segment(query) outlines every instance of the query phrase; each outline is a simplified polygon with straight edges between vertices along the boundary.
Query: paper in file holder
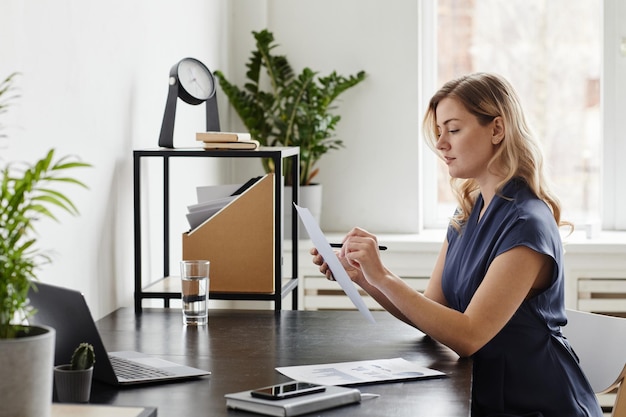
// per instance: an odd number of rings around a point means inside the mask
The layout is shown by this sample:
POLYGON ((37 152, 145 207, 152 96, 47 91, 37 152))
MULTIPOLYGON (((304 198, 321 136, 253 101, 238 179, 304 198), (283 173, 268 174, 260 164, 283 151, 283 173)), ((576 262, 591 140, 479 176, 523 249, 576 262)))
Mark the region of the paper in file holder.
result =
POLYGON ((210 292, 247 293, 274 293, 275 260, 274 255, 275 241, 274 208, 274 174, 268 174, 196 228, 182 234, 183 260, 205 259, 210 261, 210 292))

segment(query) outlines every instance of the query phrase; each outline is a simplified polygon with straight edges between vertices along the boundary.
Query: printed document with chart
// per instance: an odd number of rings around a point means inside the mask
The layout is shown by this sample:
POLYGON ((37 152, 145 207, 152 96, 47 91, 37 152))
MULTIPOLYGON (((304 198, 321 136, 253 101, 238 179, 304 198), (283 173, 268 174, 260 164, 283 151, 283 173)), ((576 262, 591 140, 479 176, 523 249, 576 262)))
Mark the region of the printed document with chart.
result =
POLYGON ((325 385, 354 385, 371 383, 432 378, 445 376, 443 372, 421 366, 401 358, 394 358, 390 359, 383 359, 347 362, 311 365, 280 367, 276 368, 277 371, 294 380, 325 385))

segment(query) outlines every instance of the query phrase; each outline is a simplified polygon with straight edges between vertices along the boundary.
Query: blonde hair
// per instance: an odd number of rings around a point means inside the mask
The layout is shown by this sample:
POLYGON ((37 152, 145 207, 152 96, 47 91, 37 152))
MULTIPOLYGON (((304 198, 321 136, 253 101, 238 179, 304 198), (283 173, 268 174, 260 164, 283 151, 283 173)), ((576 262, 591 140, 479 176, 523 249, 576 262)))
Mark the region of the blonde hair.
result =
MULTIPOLYGON (((558 226, 569 223, 561 221, 561 208, 559 200, 550 189, 544 174, 542 149, 528 125, 517 94, 509 82, 498 75, 486 73, 474 73, 447 82, 431 99, 424 120, 424 134, 427 144, 439 155, 436 146, 438 138, 438 131, 436 117, 436 110, 440 101, 445 98, 457 99, 469 112, 475 116, 480 124, 485 126, 499 116, 502 118, 505 129, 505 136, 488 165, 489 169, 498 168, 503 179, 497 186, 497 193, 501 192, 503 186, 514 177, 522 179, 530 188, 534 194, 548 205, 558 226)), ((450 185, 460 207, 452 218, 452 224, 458 231, 468 219, 479 193, 479 186, 474 179, 461 179, 451 178, 450 185)))

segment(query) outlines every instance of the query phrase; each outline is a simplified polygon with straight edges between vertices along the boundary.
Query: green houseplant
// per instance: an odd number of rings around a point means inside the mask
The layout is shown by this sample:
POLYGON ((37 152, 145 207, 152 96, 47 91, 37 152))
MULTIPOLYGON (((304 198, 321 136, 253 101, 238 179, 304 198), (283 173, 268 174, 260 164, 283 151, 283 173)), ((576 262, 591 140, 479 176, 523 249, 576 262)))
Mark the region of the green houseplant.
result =
MULTIPOLYGON (((0 379, 0 416, 49 416, 52 393, 52 368, 54 357, 54 329, 43 326, 29 326, 22 323, 34 313, 28 304, 28 292, 36 279, 36 269, 51 260, 50 256, 36 245, 36 221, 46 217, 56 220, 53 207, 77 215, 76 208, 70 199, 57 189, 54 185, 71 184, 86 187, 80 180, 62 175, 68 170, 90 165, 69 157, 55 158, 54 149, 33 164, 0 161, 0 352, 0 369, 13 377, 0 379)), ((16 74, 12 74, 0 83, 0 114, 5 113, 14 97, 13 86, 16 74)))
MULTIPOLYGON (((326 76, 319 76, 317 72, 307 67, 298 75, 295 74, 286 56, 273 54, 273 50, 279 45, 274 43, 274 35, 266 29, 259 32, 252 32, 256 41, 256 47, 247 64, 247 83, 241 88, 230 82, 222 71, 214 71, 222 90, 252 136, 263 146, 296 146, 300 148, 300 185, 309 185, 318 172, 317 163, 323 155, 330 151, 344 147, 343 142, 335 136, 335 129, 341 117, 333 112, 335 100, 345 91, 360 83, 367 77, 364 70, 347 77, 339 75, 334 71, 326 76)), ((263 160, 265 172, 272 172, 274 168, 269 160, 263 160)), ((291 167, 286 165, 284 171, 286 182, 291 178, 291 167)))
POLYGON ((71 177, 61 176, 67 169, 90 166, 88 164, 65 157, 55 160, 55 151, 52 149, 42 158, 32 165, 13 163, 9 163, 0 170, 0 259, 2 266, 0 273, 0 338, 13 338, 24 327, 14 322, 15 318, 27 319, 32 312, 28 307, 27 294, 36 277, 36 269, 51 260, 49 255, 36 246, 35 223, 43 217, 57 220, 51 209, 55 206, 72 214, 77 214, 77 210, 71 200, 62 193, 52 188, 55 183, 71 183, 86 187, 81 181, 71 177))

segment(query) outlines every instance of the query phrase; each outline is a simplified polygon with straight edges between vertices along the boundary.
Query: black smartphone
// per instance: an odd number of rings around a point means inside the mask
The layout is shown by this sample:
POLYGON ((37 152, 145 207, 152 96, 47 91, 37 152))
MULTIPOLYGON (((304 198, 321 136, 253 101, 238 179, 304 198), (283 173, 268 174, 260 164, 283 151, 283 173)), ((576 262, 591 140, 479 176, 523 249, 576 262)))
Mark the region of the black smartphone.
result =
POLYGON ((261 388, 250 391, 253 397, 271 400, 279 400, 316 393, 322 392, 326 389, 324 386, 316 384, 303 382, 287 382, 289 383, 284 383, 261 388))

